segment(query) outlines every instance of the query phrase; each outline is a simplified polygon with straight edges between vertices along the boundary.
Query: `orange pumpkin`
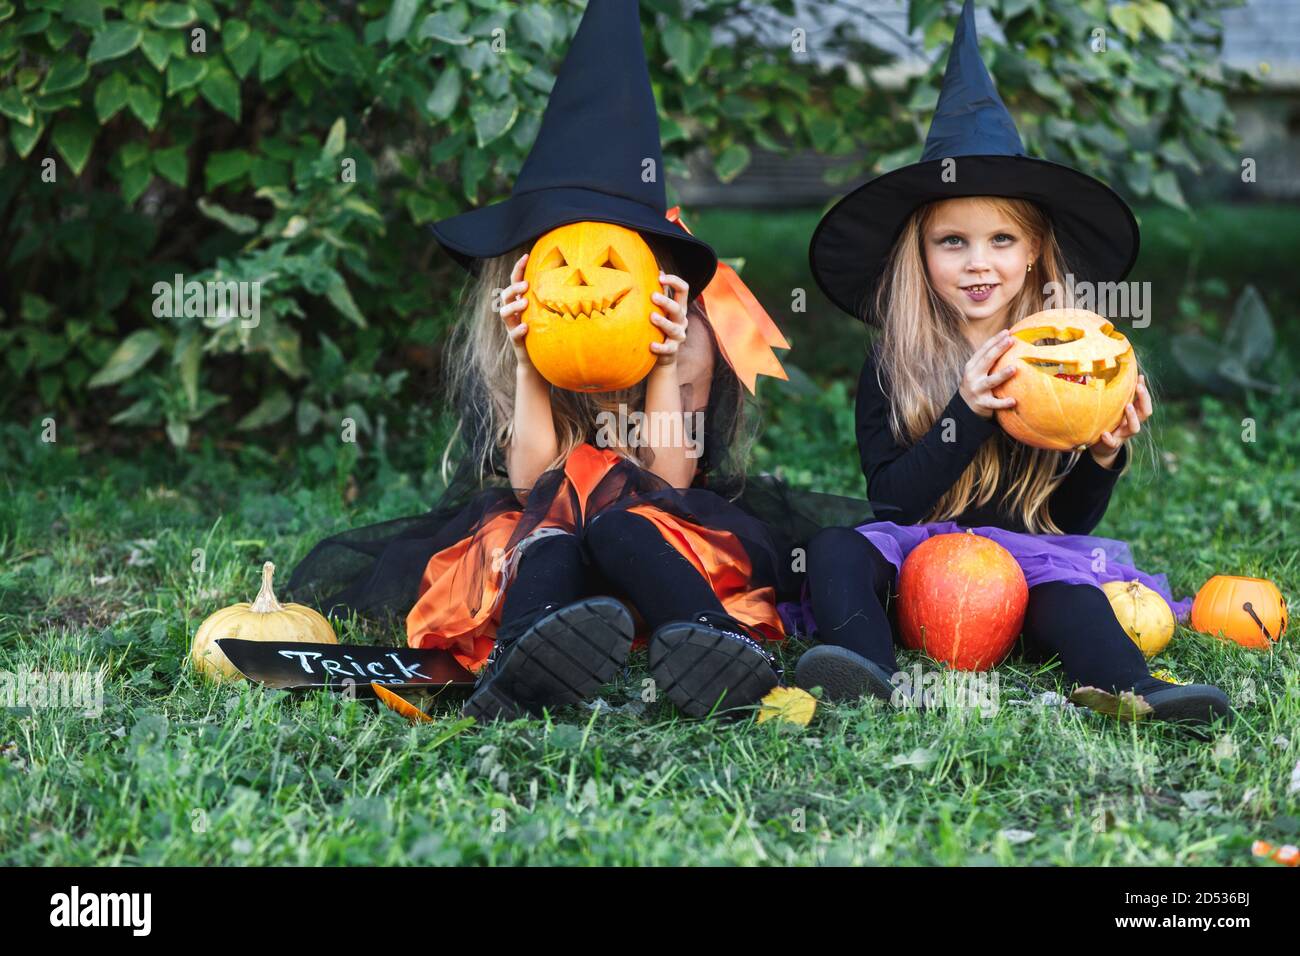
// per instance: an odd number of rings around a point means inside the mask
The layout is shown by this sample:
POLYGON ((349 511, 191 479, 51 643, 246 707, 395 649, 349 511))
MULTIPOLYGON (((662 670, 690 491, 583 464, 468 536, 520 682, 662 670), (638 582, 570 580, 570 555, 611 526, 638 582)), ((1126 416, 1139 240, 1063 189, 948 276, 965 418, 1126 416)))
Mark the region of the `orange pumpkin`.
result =
POLYGON ((998 422, 1009 435, 1028 446, 1061 451, 1086 448, 1098 441, 1103 431, 1115 429, 1123 418, 1125 407, 1135 396, 1138 371, 1136 357, 1128 340, 1104 317, 1083 309, 1061 309, 1037 312, 1011 327, 1012 343, 995 364, 994 373, 1013 363, 1019 368, 1011 378, 994 390, 995 396, 1016 398, 1016 406, 996 412, 998 422))
POLYGON ((1029 593, 1023 572, 1010 552, 993 540, 968 532, 933 535, 914 548, 903 562, 898 579, 898 622, 902 644, 958 669, 977 671, 991 669, 1009 652, 1021 630, 1029 593))
POLYGON ((651 324, 649 316, 655 308, 650 295, 660 291, 658 263, 648 245, 636 231, 608 223, 580 222, 559 227, 543 235, 534 245, 525 268, 528 304, 522 318, 529 328, 525 338, 529 359, 545 379, 558 387, 579 392, 608 392, 630 387, 645 378, 657 360, 649 344, 664 341, 664 334, 651 324))
POLYGON ((1288 616, 1285 598, 1273 583, 1265 579, 1238 576, 1216 575, 1209 579, 1196 594, 1191 613, 1191 621, 1193 629, 1231 640, 1248 648, 1266 650, 1283 636, 1287 628, 1288 616))

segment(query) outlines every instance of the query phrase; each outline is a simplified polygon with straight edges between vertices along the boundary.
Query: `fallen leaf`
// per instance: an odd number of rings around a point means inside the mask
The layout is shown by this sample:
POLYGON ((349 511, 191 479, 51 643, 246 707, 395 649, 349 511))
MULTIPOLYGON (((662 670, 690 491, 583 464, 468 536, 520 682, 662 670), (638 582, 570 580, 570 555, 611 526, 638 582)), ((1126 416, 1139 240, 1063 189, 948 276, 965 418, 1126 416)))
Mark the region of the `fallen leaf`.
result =
POLYGON ((413 722, 433 722, 432 718, 378 682, 371 682, 370 686, 375 693, 377 698, 391 710, 413 722))
POLYGON ((1070 694, 1069 701, 1087 707, 1097 712, 1125 719, 1135 719, 1148 715, 1154 711, 1151 705, 1141 696, 1130 691, 1123 691, 1118 696, 1095 687, 1087 686, 1078 688, 1070 694))
POLYGON ((757 722, 761 724, 770 719, 775 719, 805 727, 812 721, 816 708, 816 699, 802 689, 777 686, 762 699, 757 722))

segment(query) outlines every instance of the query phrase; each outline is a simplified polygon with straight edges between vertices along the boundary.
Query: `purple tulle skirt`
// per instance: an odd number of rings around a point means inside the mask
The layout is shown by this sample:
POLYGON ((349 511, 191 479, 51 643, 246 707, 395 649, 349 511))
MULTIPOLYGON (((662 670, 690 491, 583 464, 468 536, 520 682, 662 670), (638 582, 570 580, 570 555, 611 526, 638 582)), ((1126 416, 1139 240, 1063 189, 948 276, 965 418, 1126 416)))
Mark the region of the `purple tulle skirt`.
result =
MULTIPOLYGON (((1123 541, 1091 535, 1058 535, 1021 533, 988 526, 969 529, 1005 547, 1017 559, 1029 587, 1052 581, 1099 586, 1105 582, 1137 580, 1162 596, 1179 621, 1189 616, 1193 598, 1174 599, 1165 574, 1147 574, 1136 568, 1128 545, 1123 541)), ((856 528, 898 569, 912 549, 931 536, 948 533, 964 533, 967 529, 951 521, 905 526, 882 520, 862 525, 856 528)), ((809 635, 816 630, 806 585, 801 603, 783 603, 779 607, 787 632, 809 635)))

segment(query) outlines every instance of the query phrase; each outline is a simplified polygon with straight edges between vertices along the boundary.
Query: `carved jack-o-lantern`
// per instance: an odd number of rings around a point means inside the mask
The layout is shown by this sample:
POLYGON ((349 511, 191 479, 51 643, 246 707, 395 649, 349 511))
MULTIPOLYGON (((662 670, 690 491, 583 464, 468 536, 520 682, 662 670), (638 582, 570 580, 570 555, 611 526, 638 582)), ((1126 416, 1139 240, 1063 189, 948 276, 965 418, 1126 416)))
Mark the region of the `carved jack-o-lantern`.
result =
POLYGON ((1239 576, 1215 575, 1208 580, 1197 593, 1191 612, 1191 624, 1194 629, 1230 640, 1248 648, 1267 650, 1284 635, 1288 624, 1288 613, 1285 598, 1274 583, 1266 579, 1239 576))
POLYGON ((1033 447, 1062 451, 1090 446, 1121 423, 1126 406, 1134 397, 1137 381, 1137 361, 1129 341, 1106 319, 1085 309, 1046 310, 1030 316, 1010 328, 1012 343, 991 370, 995 373, 1011 362, 1019 366, 1017 373, 994 391, 995 396, 1016 398, 1016 406, 996 412, 998 423, 1011 437, 1033 447))
POLYGON ((567 390, 587 392, 613 391, 633 386, 647 375, 658 357, 648 348, 652 342, 664 342, 664 335, 648 319, 655 306, 649 297, 660 290, 658 265, 650 248, 637 232, 617 225, 594 222, 580 222, 555 228, 535 243, 525 269, 528 304, 522 319, 529 326, 525 341, 532 365, 551 383, 567 390))

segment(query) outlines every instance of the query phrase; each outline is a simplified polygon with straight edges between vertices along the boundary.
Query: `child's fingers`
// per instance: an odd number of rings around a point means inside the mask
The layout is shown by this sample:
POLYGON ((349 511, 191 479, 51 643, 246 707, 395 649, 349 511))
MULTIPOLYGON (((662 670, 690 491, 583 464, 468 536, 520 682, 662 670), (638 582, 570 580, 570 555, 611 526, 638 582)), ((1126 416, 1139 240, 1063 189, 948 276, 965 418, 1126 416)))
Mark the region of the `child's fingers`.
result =
POLYGON ((1016 406, 1016 399, 1011 397, 1001 398, 990 397, 986 403, 986 406, 995 409, 1007 409, 1016 406))
POLYGON ((689 298, 689 285, 683 280, 677 276, 665 273, 660 275, 659 279, 662 286, 666 289, 672 288, 673 292, 673 297, 684 309, 689 298))
POLYGON ((520 280, 511 284, 501 291, 501 301, 504 307, 505 305, 521 299, 528 286, 528 282, 520 280))
POLYGON ((684 340, 686 332, 686 323, 675 323, 659 313, 652 313, 650 317, 652 324, 662 330, 669 339, 679 341, 684 340))
POLYGON ((511 275, 511 279, 512 283, 517 283, 523 280, 526 262, 529 257, 529 253, 525 253, 514 265, 511 275))
POLYGON ((528 328, 526 323, 520 322, 508 331, 508 336, 511 340, 516 342, 520 340, 526 335, 528 328))
POLYGON ((525 300, 518 300, 518 302, 511 303, 503 307, 500 311, 500 315, 502 319, 506 324, 508 328, 512 328, 520 321, 521 315, 525 310, 527 304, 525 300))
POLYGON ((674 340, 669 340, 662 343, 654 342, 650 343, 650 350, 656 354, 661 355, 669 355, 674 354, 678 351, 679 343, 674 340))
POLYGON ((1000 355, 1010 347, 1011 341, 1010 335, 1005 329, 991 337, 979 348, 974 351, 969 364, 980 374, 986 374, 1000 355))
POLYGON ((1139 376, 1136 398, 1137 409, 1141 420, 1148 418, 1153 414, 1153 402, 1149 391, 1146 386, 1144 376, 1139 376))
POLYGON ((672 315, 675 320, 686 321, 687 309, 686 305, 660 293, 653 293, 651 297, 653 302, 659 305, 672 315))
POLYGON ((1125 422, 1128 427, 1130 435, 1135 435, 1141 431, 1141 423, 1133 404, 1129 403, 1126 407, 1125 416, 1125 422))

